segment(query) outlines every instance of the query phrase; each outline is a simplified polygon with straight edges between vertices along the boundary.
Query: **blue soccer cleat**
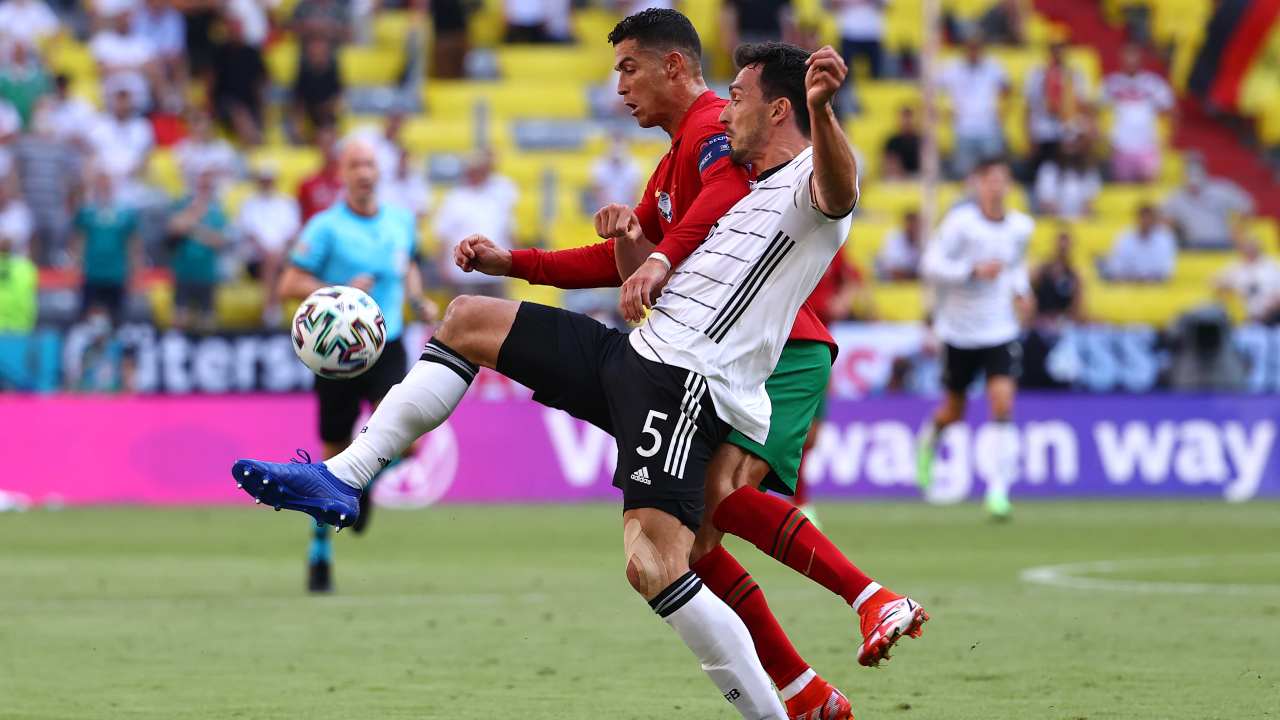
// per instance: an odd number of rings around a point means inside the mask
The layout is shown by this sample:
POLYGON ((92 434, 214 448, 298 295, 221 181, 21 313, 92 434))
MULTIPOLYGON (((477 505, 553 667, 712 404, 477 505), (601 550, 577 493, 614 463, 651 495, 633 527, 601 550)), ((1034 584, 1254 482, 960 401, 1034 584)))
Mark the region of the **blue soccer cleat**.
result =
POLYGON ((232 469, 232 474, 240 488, 255 498, 256 502, 273 506, 276 510, 287 509, 299 511, 308 514, 318 522, 335 526, 339 529, 356 524, 360 514, 359 500, 361 491, 343 482, 331 473, 323 463, 310 463, 310 456, 304 451, 298 450, 302 460, 295 459, 287 463, 275 463, 244 459, 236 461, 232 469))

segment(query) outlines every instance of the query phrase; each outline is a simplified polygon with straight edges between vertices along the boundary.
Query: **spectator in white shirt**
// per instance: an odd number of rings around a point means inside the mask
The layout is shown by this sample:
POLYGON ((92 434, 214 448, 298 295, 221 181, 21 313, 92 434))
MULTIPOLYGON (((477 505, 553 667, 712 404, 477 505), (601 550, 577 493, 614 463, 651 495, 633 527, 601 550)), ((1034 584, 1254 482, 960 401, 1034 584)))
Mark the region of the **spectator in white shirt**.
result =
POLYGON ((949 64, 942 73, 939 84, 950 100, 955 143, 951 161, 951 171, 955 177, 967 177, 981 159, 1000 155, 1004 149, 1004 141, 1000 110, 1001 101, 1008 95, 1010 88, 1007 74, 997 61, 985 56, 982 40, 975 37, 967 41, 964 59, 949 64))
POLYGON ((1104 263, 1102 274, 1110 280, 1120 282, 1165 282, 1172 276, 1176 262, 1178 250, 1176 239, 1172 232, 1162 224, 1154 207, 1145 203, 1139 207, 1137 225, 1120 235, 1104 263))
POLYGON ((630 206, 637 204, 643 179, 641 168, 628 151, 625 140, 620 137, 615 137, 607 153, 594 161, 591 171, 592 188, 589 212, 593 213, 598 209, 609 204, 624 204, 630 206))
POLYGON ((115 14, 107 20, 106 27, 93 36, 88 47, 98 67, 99 76, 103 79, 104 89, 128 89, 135 107, 144 109, 149 106, 152 88, 160 85, 159 78, 160 66, 156 49, 151 40, 131 32, 131 10, 115 14))
POLYGON ((1236 243, 1240 256, 1239 260, 1226 268, 1218 277, 1215 284, 1219 297, 1237 296, 1243 301, 1248 321, 1272 324, 1280 321, 1280 265, 1274 258, 1263 255, 1258 240, 1248 236, 1241 236, 1236 243))
POLYGON ((885 8, 890 0, 833 0, 833 7, 841 39, 841 54, 850 68, 854 67, 855 60, 860 58, 866 60, 872 78, 880 78, 883 74, 883 39, 885 28, 885 8))
POLYGON ((1253 201, 1250 195, 1234 183, 1223 178, 1210 177, 1199 159, 1185 163, 1184 185, 1165 201, 1164 211, 1185 247, 1200 249, 1226 249, 1232 245, 1232 227, 1237 217, 1252 214, 1253 201))
POLYGON ((43 0, 6 0, 0 3, 0 46, 7 41, 22 41, 31 45, 37 45, 59 33, 61 25, 57 16, 43 0))
POLYGON ((379 183, 379 198, 381 203, 407 209, 412 213, 417 221, 421 222, 431 210, 432 201, 430 185, 425 168, 420 164, 414 162, 406 149, 397 148, 398 158, 395 168, 389 175, 381 176, 379 183))
POLYGON ((48 104, 47 117, 50 132, 59 139, 83 148, 87 140, 90 129, 97 118, 97 112, 89 102, 70 94, 70 78, 64 74, 57 74, 54 79, 54 92, 46 96, 48 104))
POLYGON ((7 245, 16 255, 31 256, 31 242, 34 230, 34 221, 30 210, 20 195, 16 175, 0 178, 0 245, 7 245))
POLYGON ((1155 179, 1159 172, 1161 157, 1158 133, 1158 119, 1162 114, 1169 115, 1174 106, 1174 95, 1169 85, 1161 75, 1142 69, 1142 51, 1137 45, 1128 45, 1123 54, 1123 71, 1110 74, 1105 78, 1102 96, 1103 102, 1112 108, 1114 119, 1111 132, 1111 161, 1113 178, 1120 182, 1149 182, 1155 179))
POLYGON ((1033 178, 1041 164, 1054 158, 1077 120, 1081 106, 1087 102, 1088 90, 1083 75, 1067 64, 1066 54, 1068 46, 1063 42, 1056 42, 1050 45, 1048 63, 1033 69, 1026 79, 1024 94, 1027 106, 1026 120, 1028 137, 1033 147, 1031 170, 1033 178))
POLYGON ((549 23, 553 3, 542 0, 504 0, 503 6, 506 29, 504 39, 507 43, 536 43, 547 42, 551 39, 549 23))
POLYGON ((464 273, 452 260, 452 250, 463 238, 474 233, 488 237, 501 247, 510 249, 512 245, 512 216, 518 197, 518 191, 511 179, 493 174, 493 160, 490 154, 481 152, 469 158, 462 182, 445 194, 434 218, 433 229, 440 247, 445 250, 441 255, 442 275, 456 288, 467 288, 468 292, 483 294, 500 294, 505 286, 501 280, 476 273, 464 273))
POLYGON ((194 187, 199 176, 206 173, 212 173, 217 186, 221 191, 233 180, 240 175, 240 159, 233 146, 216 134, 212 119, 208 112, 199 108, 193 108, 187 116, 188 136, 174 146, 173 153, 183 177, 185 186, 194 187))
POLYGON ((112 175, 125 203, 133 208, 145 202, 146 189, 142 182, 142 177, 154 145, 154 135, 150 124, 135 112, 131 94, 124 88, 118 90, 110 97, 111 112, 101 114, 90 129, 88 139, 95 166, 112 175))
POLYGON ((295 199, 278 191, 276 185, 278 170, 273 164, 263 163, 254 170, 255 188, 253 194, 242 202, 235 225, 236 231, 245 243, 244 255, 255 275, 262 283, 266 292, 262 322, 269 326, 279 325, 281 314, 276 284, 284 260, 301 226, 300 213, 295 199))
POLYGON ((1101 174, 1091 161, 1080 136, 1074 134, 1064 142, 1056 158, 1042 164, 1035 177, 1034 196, 1038 214, 1071 220, 1090 216, 1092 202, 1103 186, 1101 174))
POLYGON ((875 259, 876 276, 883 281, 906 281, 918 279, 922 252, 922 248, 919 213, 915 210, 904 212, 902 228, 889 233, 875 259))

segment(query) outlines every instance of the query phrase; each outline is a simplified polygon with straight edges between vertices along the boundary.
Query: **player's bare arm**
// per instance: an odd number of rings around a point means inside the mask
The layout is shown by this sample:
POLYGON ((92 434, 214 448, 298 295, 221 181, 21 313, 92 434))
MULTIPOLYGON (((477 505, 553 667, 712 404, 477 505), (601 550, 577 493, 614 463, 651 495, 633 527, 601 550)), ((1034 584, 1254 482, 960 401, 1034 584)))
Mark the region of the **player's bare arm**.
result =
POLYGON ((818 209, 828 216, 842 217, 851 212, 858 198, 856 160, 830 103, 848 75, 848 69, 841 56, 828 45, 810 55, 805 81, 806 101, 809 106, 811 135, 813 147, 813 193, 818 209))

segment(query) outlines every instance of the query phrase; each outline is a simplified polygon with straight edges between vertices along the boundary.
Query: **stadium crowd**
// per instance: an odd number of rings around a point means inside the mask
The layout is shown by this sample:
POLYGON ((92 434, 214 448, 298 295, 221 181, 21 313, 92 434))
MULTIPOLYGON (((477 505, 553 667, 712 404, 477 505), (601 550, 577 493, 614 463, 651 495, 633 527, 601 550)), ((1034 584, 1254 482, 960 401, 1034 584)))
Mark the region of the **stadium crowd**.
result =
MULTIPOLYGON (((656 4, 642 0, 602 9, 559 0, 513 0, 477 6, 457 0, 381 4, 374 0, 100 0, 90 3, 2 0, 0 8, 0 294, 0 332, 25 332, 38 322, 61 326, 91 317, 200 331, 281 327, 285 317, 273 286, 303 223, 340 196, 334 150, 343 135, 360 134, 377 148, 383 201, 409 208, 418 219, 424 269, 432 292, 534 295, 528 288, 456 271, 445 251, 468 232, 481 231, 501 244, 561 247, 589 241, 589 213, 606 202, 634 201, 661 140, 637 132, 607 99, 579 110, 555 108, 561 94, 528 87, 513 115, 496 95, 524 80, 503 53, 534 47, 563 48, 550 62, 603 66, 567 71, 565 85, 582 75, 574 100, 612 93, 602 32, 616 16, 656 4)), ((1072 45, 1025 0, 944 2, 947 48, 937 78, 942 110, 942 208, 964 199, 964 176, 982 156, 1010 156, 1024 189, 1014 200, 1039 218, 1032 273, 1041 321, 1125 321, 1128 287, 1179 286, 1187 298, 1238 297, 1245 318, 1266 323, 1280 317, 1280 279, 1274 221, 1253 219, 1254 198, 1229 178, 1211 176, 1195 153, 1180 154, 1168 146, 1179 94, 1149 59, 1160 44, 1136 28, 1118 69, 1103 75, 1093 49, 1072 45)), ((725 0, 682 7, 699 22, 718 26, 708 76, 722 84, 728 73, 726 50, 738 42, 777 38, 812 45, 831 40, 857 70, 840 108, 862 159, 864 198, 849 250, 833 269, 830 319, 917 321, 925 316, 923 297, 900 304, 894 286, 919 293, 918 259, 929 236, 918 207, 926 115, 915 79, 921 67, 917 34, 901 32, 918 2, 888 0, 725 0)), ((556 299, 609 311, 609 299, 590 293, 556 299)), ((1189 304, 1156 312, 1167 322, 1189 304)))

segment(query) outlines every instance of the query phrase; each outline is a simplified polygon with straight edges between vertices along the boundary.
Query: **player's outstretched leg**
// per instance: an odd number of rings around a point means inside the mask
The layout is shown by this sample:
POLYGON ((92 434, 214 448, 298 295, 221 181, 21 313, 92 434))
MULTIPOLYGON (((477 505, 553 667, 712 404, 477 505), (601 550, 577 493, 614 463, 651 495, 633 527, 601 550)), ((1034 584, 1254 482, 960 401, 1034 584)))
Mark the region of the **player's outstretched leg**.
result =
POLYGON ((359 516, 359 495, 383 466, 406 451, 414 440, 441 424, 457 407, 481 365, 492 368, 520 304, 492 298, 460 296, 450 304, 442 324, 406 377, 386 394, 368 422, 346 449, 324 463, 313 463, 304 455, 303 462, 273 463, 255 460, 238 460, 231 471, 239 486, 259 501, 278 508, 302 511, 322 522, 341 528, 354 524, 359 516))
POLYGON ((689 567, 688 559, 694 537, 693 533, 672 515, 651 507, 624 511, 624 549, 627 558, 626 573, 628 581, 649 603, 651 608, 672 627, 699 660, 703 670, 740 714, 750 720, 782 720, 787 717, 758 658, 749 633, 742 621, 689 567))
POLYGON ((934 464, 937 448, 942 434, 948 426, 962 418, 965 410, 966 398, 962 392, 948 390, 944 396, 943 401, 923 427, 917 440, 916 457, 916 481, 922 491, 927 490, 932 485, 934 464))
POLYGON ((994 520, 1008 520, 1013 510, 1009 497, 1009 489, 1016 478, 1018 453, 1016 429, 1012 421, 1015 382, 1011 376, 998 375, 988 378, 987 390, 992 418, 997 431, 998 444, 995 450, 997 455, 992 475, 988 479, 985 501, 986 510, 994 520))
POLYGON ((764 461, 734 445, 726 443, 717 448, 717 468, 723 463, 729 465, 733 491, 722 500, 711 517, 716 528, 749 541, 762 551, 842 597, 858 615, 863 640, 856 653, 859 664, 872 666, 889 657, 889 649, 903 636, 919 637, 928 615, 918 603, 884 588, 862 572, 794 505, 756 489, 769 470, 764 461))
MULTIPOLYGON (((853 717, 851 703, 841 692, 819 676, 799 654, 772 612, 763 593, 749 572, 721 544, 724 534, 711 522, 704 521, 697 533, 692 554, 691 567, 711 590, 739 616, 748 629, 764 669, 781 693, 789 718, 808 720, 848 720, 853 717)), ((711 517, 723 499, 735 490, 731 453, 717 452, 707 470, 704 519, 711 517)))

